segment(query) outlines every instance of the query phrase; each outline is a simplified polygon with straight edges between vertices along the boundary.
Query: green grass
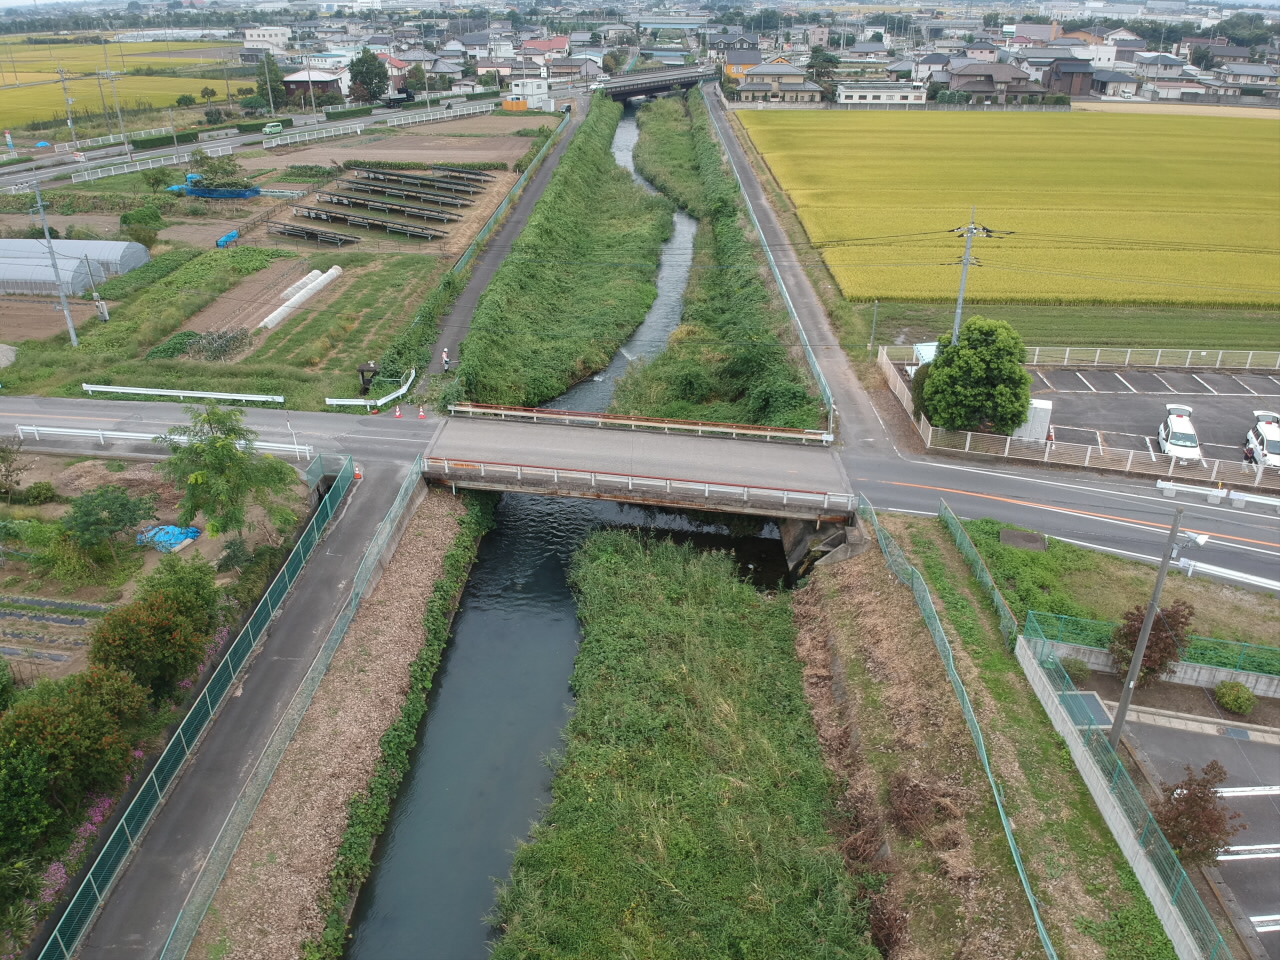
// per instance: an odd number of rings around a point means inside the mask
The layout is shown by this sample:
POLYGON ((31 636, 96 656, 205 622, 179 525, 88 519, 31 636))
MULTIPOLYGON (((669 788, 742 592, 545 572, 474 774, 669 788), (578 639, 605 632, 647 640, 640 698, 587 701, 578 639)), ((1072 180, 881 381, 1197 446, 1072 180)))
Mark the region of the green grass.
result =
MULTIPOLYGON (((110 300, 123 300, 169 275, 191 260, 199 256, 204 252, 196 249, 176 249, 152 258, 148 263, 129 272, 113 278, 98 286, 98 292, 104 298, 110 300)), ((86 293, 86 298, 92 296, 86 293)))
POLYGON ((505 933, 493 953, 494 960, 520 957, 679 960, 695 957, 757 960, 879 957, 868 941, 865 892, 847 873, 826 824, 833 815, 834 783, 821 758, 794 649, 795 628, 787 595, 764 595, 738 580, 731 558, 621 532, 603 532, 591 536, 573 562, 572 579, 584 635, 572 682, 578 705, 566 731, 567 751, 553 783, 554 801, 528 843, 520 848, 495 914, 505 933))
POLYGON ((451 397, 478 402, 534 406, 559 395, 570 385, 604 367, 625 338, 639 325, 657 293, 654 282, 661 245, 671 231, 670 202, 645 193, 614 160, 609 147, 623 108, 600 96, 567 149, 521 235, 479 302, 461 352, 461 362, 451 397))

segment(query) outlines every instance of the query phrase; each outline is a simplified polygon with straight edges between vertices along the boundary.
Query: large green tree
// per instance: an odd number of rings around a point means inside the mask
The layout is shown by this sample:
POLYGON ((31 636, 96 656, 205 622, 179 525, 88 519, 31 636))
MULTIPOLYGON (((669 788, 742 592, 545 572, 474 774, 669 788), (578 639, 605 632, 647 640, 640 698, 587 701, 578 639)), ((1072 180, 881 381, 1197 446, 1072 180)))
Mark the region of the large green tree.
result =
POLYGON ((203 514, 210 536, 240 531, 249 526, 247 511, 251 503, 260 506, 271 523, 278 528, 293 522, 297 517, 282 498, 297 479, 295 471, 286 463, 269 455, 259 455, 253 450, 258 433, 245 426, 242 412, 211 405, 204 407, 186 407, 191 424, 171 427, 166 435, 156 439, 169 447, 170 456, 160 464, 162 472, 181 492, 178 522, 185 526, 203 514))
POLYGON ((88 549, 105 542, 111 550, 113 558, 118 559, 115 549, 116 540, 121 534, 134 529, 146 521, 155 518, 155 494, 133 497, 124 486, 109 485, 97 488, 73 500, 70 511, 62 518, 62 524, 72 538, 83 548, 88 549))
POLYGON ((97 623, 91 637, 90 662, 118 668, 131 674, 139 684, 149 689, 154 702, 165 700, 176 692, 178 683, 192 676, 203 658, 208 636, 199 632, 184 614, 178 599, 165 593, 157 594, 111 609, 97 623))
POLYGON ((972 430, 1008 434, 1026 421, 1029 407, 1031 378, 1025 368, 1026 349, 1022 339, 1007 322, 975 316, 964 323, 956 343, 948 336, 942 337, 924 389, 925 413, 935 426, 958 430, 972 430))
POLYGON ((391 83, 386 65, 368 47, 364 47, 359 55, 351 63, 349 69, 352 85, 359 84, 367 93, 370 100, 380 100, 386 93, 391 83))
POLYGON ((807 70, 811 78, 816 82, 829 81, 833 76, 835 70, 840 66, 840 58, 820 45, 812 48, 807 66, 807 70))
POLYGON ((286 103, 286 92, 281 71, 274 57, 269 53, 263 53, 263 60, 258 69, 256 89, 257 95, 265 101, 269 107, 279 108, 286 103))

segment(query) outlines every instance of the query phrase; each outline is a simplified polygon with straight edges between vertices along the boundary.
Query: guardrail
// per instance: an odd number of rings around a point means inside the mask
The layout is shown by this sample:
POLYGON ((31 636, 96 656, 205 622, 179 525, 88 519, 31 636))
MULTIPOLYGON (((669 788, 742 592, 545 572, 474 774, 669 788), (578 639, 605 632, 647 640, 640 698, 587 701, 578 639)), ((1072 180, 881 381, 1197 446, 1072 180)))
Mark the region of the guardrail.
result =
POLYGON ((283 566, 200 693, 107 840, 40 953, 39 960, 71 960, 127 860, 208 727, 287 596, 354 479, 354 466, 350 457, 343 457, 335 482, 318 507, 283 566))
POLYGON ((497 483, 507 480, 569 491, 581 491, 587 495, 608 498, 609 491, 638 494, 661 494, 683 503, 694 501, 738 508, 747 505, 759 511, 765 508, 807 507, 811 510, 850 515, 857 509, 857 494, 799 490, 731 484, 686 479, 568 469, 535 465, 430 457, 423 462, 426 475, 457 484, 487 480, 497 483))
POLYGON ((335 406, 364 406, 368 409, 385 406, 389 402, 400 398, 408 391, 416 376, 416 368, 412 368, 402 379, 400 387, 383 397, 373 400, 366 398, 325 398, 326 405, 335 406))
MULTIPOLYGON (((111 176, 164 166, 170 166, 187 162, 191 159, 191 153, 183 153, 77 171, 72 176, 72 182, 84 182, 111 176)), ((211 147, 205 152, 212 157, 232 154, 235 150, 231 145, 216 147, 211 147)))
POLYGON ((1280 468, 1246 465, 1242 461, 1206 459, 1187 462, 1166 454, 1055 441, 1041 441, 934 427, 924 415, 916 416, 908 385, 890 359, 886 348, 880 347, 877 363, 889 387, 898 399, 929 449, 990 456, 1001 458, 1157 477, 1216 482, 1280 491, 1280 468))
MULTIPOLYGON (((1187 368, 1259 369, 1264 370, 1280 369, 1280 350, 1255 350, 1155 348, 1028 346, 1026 364, 1032 366, 1125 366, 1187 368)), ((914 348, 910 346, 883 346, 891 362, 914 363, 914 348)))
POLYGON ((262 148, 267 149, 297 143, 344 136, 360 134, 365 126, 361 124, 351 124, 320 130, 307 131, 293 134, 286 134, 279 137, 264 139, 262 143, 262 148))
POLYGON ((477 104, 469 104, 455 108, 431 109, 390 117, 386 121, 387 127, 399 127, 430 123, 441 122, 464 117, 490 113, 497 108, 497 103, 484 102, 477 104))
MULTIPOLYGON (((123 143, 126 138, 118 133, 112 135, 54 144, 55 153, 62 153, 81 150, 87 147, 102 146, 123 143)), ((173 133, 173 127, 166 126, 143 131, 129 131, 127 135, 129 140, 139 139, 173 133)))
POLYGON ((579 411, 464 403, 449 405, 449 412, 477 416, 526 421, 589 425, 604 428, 643 430, 666 433, 690 433, 699 436, 726 436, 738 439, 784 440, 793 442, 830 444, 834 438, 832 434, 817 430, 772 427, 715 422, 692 421, 613 415, 579 411))
MULTIPOLYGON (((174 440, 181 443, 188 442, 186 437, 171 437, 154 433, 55 427, 30 424, 16 426, 19 438, 25 438, 29 430, 33 438, 38 441, 48 436, 65 436, 97 438, 102 445, 106 445, 108 440, 119 441, 140 441, 153 442, 159 439, 174 440)), ((256 441, 251 445, 257 450, 272 452, 292 453, 299 460, 312 458, 313 449, 310 445, 256 441)), ((243 448, 249 445, 246 441, 238 441, 237 446, 243 448)))
POLYGON ((258 402, 285 403, 285 398, 281 395, 260 395, 225 393, 215 392, 136 387, 125 387, 82 383, 82 389, 92 395, 96 392, 153 396, 168 396, 184 399, 188 397, 204 399, 234 400, 246 402, 258 402))
POLYGON ((1209 504, 1219 504, 1225 496, 1230 502, 1236 509, 1243 508, 1249 502, 1271 507, 1280 512, 1280 498, 1271 497, 1247 493, 1239 490, 1219 488, 1210 488, 1180 484, 1170 481, 1157 480, 1156 486, 1165 497, 1172 498, 1178 493, 1200 494, 1205 496, 1209 504))

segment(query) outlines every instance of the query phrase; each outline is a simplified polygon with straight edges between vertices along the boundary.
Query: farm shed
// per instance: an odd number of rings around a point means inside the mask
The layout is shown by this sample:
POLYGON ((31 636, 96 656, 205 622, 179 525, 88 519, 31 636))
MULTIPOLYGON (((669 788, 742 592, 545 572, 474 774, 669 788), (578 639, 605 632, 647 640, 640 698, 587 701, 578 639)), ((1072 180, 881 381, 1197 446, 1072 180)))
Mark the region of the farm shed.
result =
MULTIPOLYGON (((54 240, 52 244, 63 289, 66 294, 77 295, 91 288, 91 282, 101 282, 108 277, 125 273, 148 262, 151 256, 143 245, 132 242, 106 241, 54 240)), ((0 293, 55 295, 58 291, 45 240, 31 239, 0 239, 0 293)))

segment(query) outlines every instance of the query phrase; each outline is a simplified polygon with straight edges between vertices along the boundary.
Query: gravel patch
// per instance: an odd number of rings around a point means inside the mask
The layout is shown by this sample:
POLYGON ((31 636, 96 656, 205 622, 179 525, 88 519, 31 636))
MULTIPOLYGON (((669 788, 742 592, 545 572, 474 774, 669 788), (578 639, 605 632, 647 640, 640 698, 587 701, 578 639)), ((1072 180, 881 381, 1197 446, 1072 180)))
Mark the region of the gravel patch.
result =
POLYGON ((190 955, 194 957, 217 956, 225 960, 282 960, 299 956, 301 942, 323 931, 323 917, 317 905, 346 825, 348 803, 373 774, 382 735, 399 716, 408 690, 410 666, 423 642, 421 618, 465 510, 461 501, 433 486, 409 523, 386 574, 363 602, 249 826, 202 925, 190 955))

